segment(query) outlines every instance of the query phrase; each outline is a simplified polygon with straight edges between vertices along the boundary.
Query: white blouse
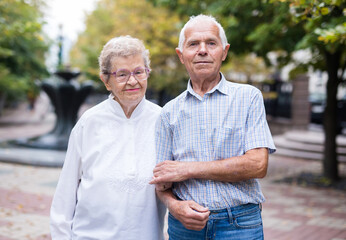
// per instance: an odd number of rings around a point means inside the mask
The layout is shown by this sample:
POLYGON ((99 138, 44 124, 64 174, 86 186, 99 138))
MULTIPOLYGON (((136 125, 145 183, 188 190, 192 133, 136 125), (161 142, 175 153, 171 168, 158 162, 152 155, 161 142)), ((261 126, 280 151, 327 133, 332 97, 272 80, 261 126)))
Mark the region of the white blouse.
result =
POLYGON ((64 164, 51 207, 51 231, 52 239, 94 240, 135 239, 150 240, 163 239, 163 220, 166 210, 163 204, 155 196, 155 186, 148 184, 152 177, 152 171, 156 163, 155 158, 155 143, 154 134, 155 122, 162 108, 150 102, 144 98, 135 109, 130 119, 127 119, 119 103, 115 101, 111 95, 108 99, 85 112, 72 131, 64 164))

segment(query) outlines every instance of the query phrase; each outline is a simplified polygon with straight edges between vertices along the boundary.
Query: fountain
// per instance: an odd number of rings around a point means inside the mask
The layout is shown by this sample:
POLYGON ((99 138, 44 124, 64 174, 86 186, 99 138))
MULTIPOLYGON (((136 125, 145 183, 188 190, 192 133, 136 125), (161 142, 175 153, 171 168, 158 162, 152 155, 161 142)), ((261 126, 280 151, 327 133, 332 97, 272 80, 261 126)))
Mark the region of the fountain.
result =
MULTIPOLYGON (((0 161, 33 165, 53 167, 61 167, 64 161, 70 133, 78 118, 78 112, 81 106, 93 89, 93 85, 90 83, 79 84, 76 79, 81 73, 78 71, 74 71, 68 68, 62 68, 62 46, 63 38, 61 34, 59 37, 59 52, 58 56, 59 60, 57 69, 64 69, 56 71, 52 77, 43 81, 40 87, 48 96, 54 108, 56 119, 54 128, 48 133, 34 138, 18 139, 8 142, 1 142, 0 147, 0 161)), ((62 30, 62 25, 59 29, 62 30)))
POLYGON ((67 69, 62 71, 58 71, 54 74, 58 77, 58 81, 47 80, 42 83, 41 88, 48 96, 54 108, 56 119, 55 125, 52 131, 41 136, 29 139, 19 139, 15 141, 15 144, 28 147, 44 149, 62 150, 66 150, 70 133, 78 118, 78 110, 93 89, 93 85, 88 83, 84 84, 78 84, 74 79, 80 75, 80 72, 67 69))

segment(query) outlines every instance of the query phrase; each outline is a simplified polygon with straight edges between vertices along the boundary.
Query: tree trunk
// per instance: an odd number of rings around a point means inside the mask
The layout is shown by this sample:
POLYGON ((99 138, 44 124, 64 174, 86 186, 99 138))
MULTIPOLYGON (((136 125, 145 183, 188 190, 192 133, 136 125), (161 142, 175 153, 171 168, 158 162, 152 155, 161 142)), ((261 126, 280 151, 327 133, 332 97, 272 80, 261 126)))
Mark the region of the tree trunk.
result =
POLYGON ((337 154, 336 149, 337 145, 336 141, 338 125, 337 127, 337 94, 339 82, 338 76, 337 74, 340 62, 341 53, 338 51, 333 54, 326 52, 326 61, 328 76, 327 86, 327 90, 326 107, 324 113, 324 132, 325 136, 324 149, 323 170, 324 176, 334 181, 339 180, 337 154))
POLYGON ((6 98, 7 95, 6 92, 0 92, 0 116, 1 118, 2 114, 5 104, 6 98))

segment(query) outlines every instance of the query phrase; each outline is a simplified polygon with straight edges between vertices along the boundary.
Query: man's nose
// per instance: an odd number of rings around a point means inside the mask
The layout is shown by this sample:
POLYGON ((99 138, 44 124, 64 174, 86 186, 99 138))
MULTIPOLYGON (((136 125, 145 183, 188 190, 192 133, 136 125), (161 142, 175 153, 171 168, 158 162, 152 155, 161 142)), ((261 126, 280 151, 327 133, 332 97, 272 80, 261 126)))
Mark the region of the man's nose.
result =
POLYGON ((205 43, 201 43, 199 49, 198 50, 198 54, 203 55, 207 54, 207 47, 205 43))

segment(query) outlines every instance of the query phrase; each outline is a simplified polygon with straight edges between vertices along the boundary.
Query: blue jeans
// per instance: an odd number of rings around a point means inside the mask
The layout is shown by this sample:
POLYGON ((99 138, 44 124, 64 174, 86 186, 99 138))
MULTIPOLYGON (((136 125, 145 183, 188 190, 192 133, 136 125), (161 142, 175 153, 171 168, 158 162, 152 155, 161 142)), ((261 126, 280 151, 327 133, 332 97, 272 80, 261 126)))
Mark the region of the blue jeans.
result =
POLYGON ((212 211, 205 227, 200 231, 196 231, 187 229, 176 219, 170 214, 168 217, 168 232, 170 240, 229 240, 227 239, 236 240, 263 240, 263 228, 260 205, 256 204, 247 204, 239 206, 221 210, 212 211))

